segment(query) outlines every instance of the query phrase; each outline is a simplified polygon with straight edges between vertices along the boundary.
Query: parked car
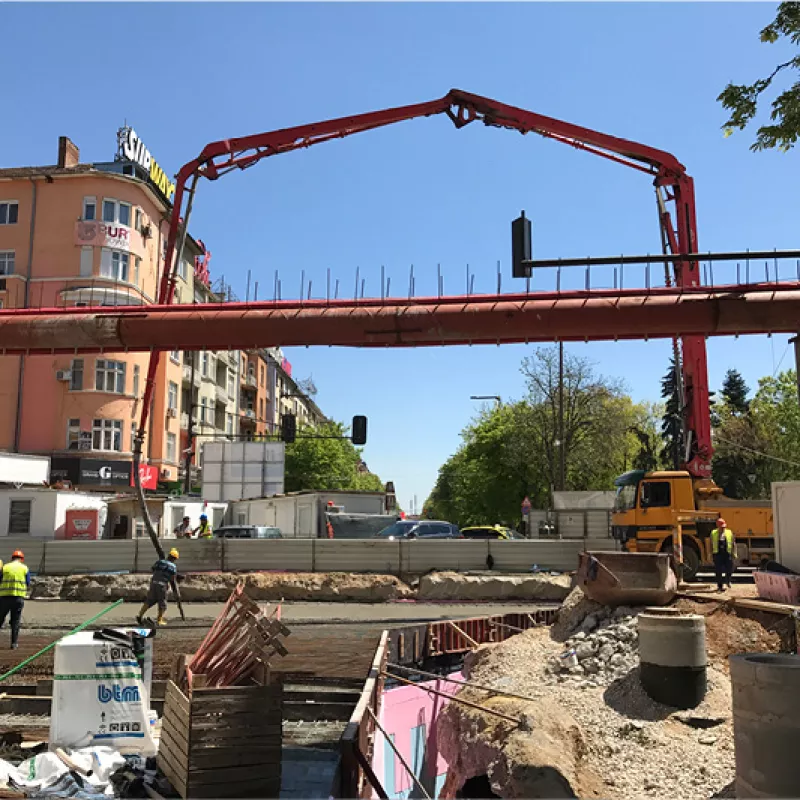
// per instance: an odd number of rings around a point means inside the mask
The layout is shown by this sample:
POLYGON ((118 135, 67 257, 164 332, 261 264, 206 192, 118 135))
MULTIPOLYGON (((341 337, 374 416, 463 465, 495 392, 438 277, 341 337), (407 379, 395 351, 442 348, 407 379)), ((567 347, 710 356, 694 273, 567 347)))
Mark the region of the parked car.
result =
POLYGON ((447 522, 427 520, 399 520, 381 531, 373 537, 387 540, 406 539, 464 539, 457 526, 447 522))
POLYGON ((473 526, 461 529, 461 533, 465 539, 494 540, 516 540, 521 538, 517 533, 506 527, 498 525, 490 526, 473 526))
POLYGON ((238 526, 224 526, 216 530, 216 538, 255 539, 283 539, 281 530, 279 528, 270 526, 259 526, 242 525, 238 526))

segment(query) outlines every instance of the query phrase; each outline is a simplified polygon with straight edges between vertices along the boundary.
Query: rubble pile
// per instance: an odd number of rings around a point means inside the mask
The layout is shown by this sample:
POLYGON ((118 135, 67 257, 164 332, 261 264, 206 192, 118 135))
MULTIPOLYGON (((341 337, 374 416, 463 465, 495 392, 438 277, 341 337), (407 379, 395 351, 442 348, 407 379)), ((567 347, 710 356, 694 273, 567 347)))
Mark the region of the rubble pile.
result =
POLYGON ((581 687, 605 685, 625 675, 638 665, 638 640, 636 611, 623 607, 614 610, 601 606, 597 611, 586 616, 580 624, 577 631, 566 640, 564 651, 549 661, 545 668, 546 675, 553 681, 574 683, 581 687))

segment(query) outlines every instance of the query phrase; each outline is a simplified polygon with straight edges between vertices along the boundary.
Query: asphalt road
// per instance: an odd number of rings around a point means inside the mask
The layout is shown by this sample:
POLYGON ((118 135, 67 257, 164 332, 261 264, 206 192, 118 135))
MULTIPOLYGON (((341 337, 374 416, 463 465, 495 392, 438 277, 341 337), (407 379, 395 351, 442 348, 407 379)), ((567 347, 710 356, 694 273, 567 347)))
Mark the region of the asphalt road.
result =
MULTIPOLYGON (((402 602, 372 604, 307 602, 283 603, 282 618, 287 624, 297 625, 310 624, 366 624, 414 622, 485 616, 494 614, 515 613, 558 604, 524 603, 483 603, 459 604, 402 602)), ((104 603, 63 601, 59 600, 28 600, 24 606, 23 629, 71 629, 100 612, 109 605, 104 603)), ((224 607, 224 603, 184 603, 186 621, 182 622, 176 605, 171 601, 167 616, 169 628, 188 627, 207 627, 218 615, 224 607)), ((92 627, 132 623, 140 607, 139 603, 124 603, 99 619, 92 627)))

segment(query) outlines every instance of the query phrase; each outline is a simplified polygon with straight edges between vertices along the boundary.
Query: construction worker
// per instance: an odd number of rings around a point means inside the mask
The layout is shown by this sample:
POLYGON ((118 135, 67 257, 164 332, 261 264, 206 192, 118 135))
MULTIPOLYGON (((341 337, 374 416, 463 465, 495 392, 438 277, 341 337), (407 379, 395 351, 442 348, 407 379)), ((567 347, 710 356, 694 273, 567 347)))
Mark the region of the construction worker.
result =
POLYGON ((720 517, 717 521, 717 527, 711 533, 712 552, 718 588, 718 592, 724 591, 723 582, 723 574, 726 584, 730 589, 734 563, 733 562, 735 551, 735 538, 733 532, 727 529, 725 520, 720 517))
POLYGON ((18 649, 18 639, 25 599, 30 583, 30 576, 28 567, 24 563, 24 553, 20 550, 15 550, 12 555, 12 560, 2 567, 2 574, 0 578, 0 628, 2 628, 7 616, 10 615, 11 636, 11 649, 18 649))
POLYGON ((176 526, 173 532, 177 538, 191 538, 192 532, 190 518, 186 515, 180 524, 176 526))
POLYGON ((139 624, 143 622, 143 617, 152 606, 158 605, 158 611, 157 624, 166 625, 167 596, 169 587, 172 581, 177 578, 177 561, 179 557, 178 549, 172 548, 166 559, 159 559, 152 567, 153 574, 145 603, 141 607, 140 612, 136 619, 139 624))
POLYGON ((207 515, 203 514, 200 517, 200 525, 192 532, 196 537, 202 539, 213 539, 213 532, 211 526, 209 525, 207 515))

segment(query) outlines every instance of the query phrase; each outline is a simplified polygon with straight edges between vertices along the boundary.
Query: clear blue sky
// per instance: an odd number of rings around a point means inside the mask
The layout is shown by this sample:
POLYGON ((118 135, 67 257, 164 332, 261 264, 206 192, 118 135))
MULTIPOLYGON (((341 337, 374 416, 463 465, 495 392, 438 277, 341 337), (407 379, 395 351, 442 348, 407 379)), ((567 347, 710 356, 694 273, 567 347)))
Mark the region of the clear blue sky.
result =
MULTIPOLYGON (((209 141, 436 98, 456 87, 672 151, 696 178, 700 249, 723 250, 797 247, 798 153, 749 153, 752 131, 724 140, 719 127, 726 117, 714 99, 729 79, 744 82, 770 71, 787 50, 758 43, 758 32, 774 15, 773 3, 477 4, 109 4, 43 5, 0 5, 2 96, 0 166, 53 163, 60 133, 73 137, 86 161, 112 159, 117 128, 127 119, 170 175, 209 141)), ((462 291, 466 263, 476 275, 475 291, 492 290, 497 259, 502 260, 508 289, 509 223, 523 207, 533 219, 537 257, 657 252, 659 241, 652 188, 648 177, 552 142, 474 125, 458 133, 444 117, 410 122, 265 161, 251 170, 201 185, 191 227, 213 252, 212 274, 225 276, 243 296, 248 268, 260 283, 260 295, 271 294, 274 269, 279 268, 286 298, 299 292, 301 269, 313 280, 314 294, 323 293, 326 267, 352 292, 356 265, 366 277, 367 294, 379 290, 380 265, 384 263, 395 287, 407 286, 408 265, 415 264, 418 294, 435 291, 436 263, 443 264, 446 291, 462 291)), ((385 479, 393 479, 405 508, 415 494, 421 506, 440 465, 458 447, 460 431, 478 409, 470 394, 500 394, 504 400, 522 396, 519 362, 531 348, 509 346, 389 351, 293 349, 288 352, 297 377, 313 376, 322 410, 342 421, 362 412, 371 420, 365 461, 385 479)), ((568 350, 594 360, 602 373, 622 377, 636 400, 656 399, 671 347, 668 342, 570 345, 568 350)), ((710 382, 717 387, 726 369, 735 365, 752 385, 785 355, 787 337, 709 341, 710 382)))

